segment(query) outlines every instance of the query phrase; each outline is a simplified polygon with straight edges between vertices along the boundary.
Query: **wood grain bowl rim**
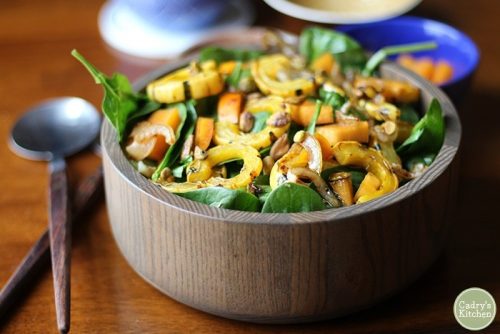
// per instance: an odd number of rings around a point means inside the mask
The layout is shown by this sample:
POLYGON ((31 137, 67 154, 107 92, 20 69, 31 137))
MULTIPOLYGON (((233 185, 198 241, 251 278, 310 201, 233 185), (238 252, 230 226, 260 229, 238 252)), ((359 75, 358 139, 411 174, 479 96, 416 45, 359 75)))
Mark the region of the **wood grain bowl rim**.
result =
MULTIPOLYGON (((307 224, 324 221, 337 222, 370 212, 377 211, 406 199, 428 186, 442 174, 451 164, 459 148, 461 137, 461 124, 457 111, 448 97, 437 87, 413 73, 393 63, 386 63, 381 66, 382 75, 392 77, 399 77, 421 88, 423 104, 427 107, 434 96, 441 104, 446 120, 446 130, 444 143, 433 163, 422 175, 400 187, 396 191, 365 203, 347 207, 319 211, 296 213, 270 213, 248 212, 212 207, 208 205, 186 199, 171 193, 156 185, 136 171, 127 159, 116 139, 116 132, 108 122, 103 122, 101 137, 103 148, 103 154, 110 158, 115 171, 121 175, 130 185, 154 200, 160 202, 167 207, 215 220, 230 221, 234 223, 267 224, 307 224)), ((243 31, 237 31, 214 39, 201 45, 213 44, 226 45, 246 45, 257 40, 262 36, 263 28, 253 28, 243 31)), ((184 65, 197 56, 197 50, 193 50, 188 54, 172 61, 147 74, 134 83, 134 89, 139 90, 144 89, 147 83, 171 71, 184 65)), ((288 34, 287 39, 294 35, 288 34)))

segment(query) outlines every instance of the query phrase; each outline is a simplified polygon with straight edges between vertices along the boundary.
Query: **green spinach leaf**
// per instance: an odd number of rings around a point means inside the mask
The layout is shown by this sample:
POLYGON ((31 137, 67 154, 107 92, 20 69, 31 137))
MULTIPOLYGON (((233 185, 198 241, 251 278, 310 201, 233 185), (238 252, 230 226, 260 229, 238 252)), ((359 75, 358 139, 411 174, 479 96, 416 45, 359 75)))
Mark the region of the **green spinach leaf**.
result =
POLYGON ((420 118, 418 113, 414 107, 410 104, 404 104, 400 106, 399 107, 401 113, 400 116, 400 120, 411 124, 414 125, 418 122, 420 118))
POLYGON ((268 213, 282 213, 305 212, 321 210, 325 209, 325 205, 320 195, 316 192, 308 187, 294 183, 286 182, 275 189, 267 196, 261 212, 268 213))
POLYGON ((236 49, 229 49, 218 47, 206 47, 200 51, 199 61, 215 60, 217 64, 227 61, 234 60, 244 62, 260 57, 264 53, 258 50, 236 49))
POLYGON ((179 111, 181 115, 181 122, 178 127, 176 135, 176 140, 174 144, 170 146, 162 160, 155 171, 152 176, 152 180, 157 181, 160 176, 162 171, 167 167, 171 168, 175 163, 179 156, 183 145, 189 135, 191 135, 194 131, 195 126, 197 117, 197 113, 194 106, 194 101, 189 100, 184 104, 179 102, 176 106, 179 111))
POLYGON ((270 176, 269 175, 261 174, 254 179, 253 184, 258 185, 269 185, 270 176))
POLYGON ((254 123, 253 127, 251 131, 252 133, 256 133, 261 131, 266 127, 266 123, 267 119, 271 116, 272 112, 270 112, 264 111, 260 112, 253 113, 254 118, 254 123))
POLYGON ((326 52, 330 52, 338 62, 344 72, 352 69, 361 70, 366 62, 366 57, 365 52, 359 43, 345 34, 329 29, 317 27, 311 27, 303 30, 300 36, 299 43, 299 51, 306 59, 308 64, 326 52))
POLYGON ((235 67, 229 76, 227 76, 226 81, 228 85, 238 90, 241 87, 240 82, 245 79, 251 77, 251 72, 250 68, 243 68, 243 66, 241 62, 237 62, 236 66, 235 67))
POLYGON ((289 143, 291 144, 293 143, 293 139, 296 133, 301 130, 303 129, 303 127, 297 123, 293 121, 292 121, 289 128, 287 138, 289 143))
POLYGON ((216 114, 218 101, 219 99, 219 95, 211 95, 213 96, 208 96, 203 98, 197 99, 196 100, 196 110, 198 115, 201 116, 210 117, 215 118, 216 114))
POLYGON ((191 155, 184 159, 185 160, 180 161, 178 165, 172 168, 172 175, 176 178, 178 179, 182 179, 184 175, 184 172, 187 166, 193 161, 193 157, 191 155))
POLYGON ((445 124, 440 103, 435 99, 433 99, 427 112, 414 127, 410 135, 397 149, 397 153, 404 159, 409 159, 418 156, 424 156, 437 155, 444 141, 445 133, 445 124))
POLYGON ((101 84, 104 89, 104 96, 102 104, 102 110, 108 120, 117 131, 119 141, 122 142, 124 140, 128 122, 132 119, 146 115, 161 107, 158 103, 151 101, 144 95, 133 91, 132 86, 126 76, 116 72, 112 77, 108 77, 100 71, 86 59, 76 50, 72 50, 71 54, 85 67, 92 76, 97 84, 101 84))
POLYGON ((347 102, 347 98, 336 92, 332 91, 326 91, 322 86, 319 90, 319 95, 321 100, 326 104, 331 106, 334 110, 338 110, 347 102))
POLYGON ((193 191, 182 193, 177 193, 179 196, 209 205, 215 207, 236 210, 258 212, 260 207, 259 199, 255 196, 245 191, 239 190, 232 190, 221 187, 209 187, 193 191))

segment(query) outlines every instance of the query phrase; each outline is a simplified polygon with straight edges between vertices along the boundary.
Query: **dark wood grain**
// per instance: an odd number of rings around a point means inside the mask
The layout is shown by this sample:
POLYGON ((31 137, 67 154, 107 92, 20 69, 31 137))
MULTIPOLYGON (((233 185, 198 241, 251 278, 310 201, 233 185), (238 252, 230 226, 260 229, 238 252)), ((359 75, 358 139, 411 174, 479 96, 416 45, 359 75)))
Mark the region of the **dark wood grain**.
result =
MULTIPOLYGON (((468 333, 456 323, 451 310, 454 300, 460 291, 473 286, 485 288, 500 301, 500 266, 496 265, 500 256, 497 189, 500 189, 500 114, 497 109, 500 104, 500 68, 498 64, 500 54, 498 14, 500 2, 487 0, 433 0, 423 2, 411 14, 435 18, 459 27, 471 36, 481 49, 481 62, 472 87, 458 109, 462 117, 463 131, 458 190, 459 205, 450 224, 451 233, 442 255, 423 277, 402 292, 370 309, 341 319, 305 325, 284 325, 278 326, 256 325, 222 319, 187 307, 162 294, 141 279, 129 266, 118 249, 112 235, 104 202, 98 203, 96 210, 82 218, 82 223, 75 227, 72 255, 72 332, 79 333, 309 333, 468 333)), ((6 139, 16 118, 41 99, 67 95, 82 96, 99 106, 102 98, 101 87, 96 86, 85 71, 68 53, 75 47, 107 74, 118 70, 135 79, 164 63, 130 58, 112 50, 103 43, 98 33, 97 14, 104 0, 49 0, 43 1, 11 0, 0 3, 0 137, 6 139)), ((15 156, 6 145, 0 145, 0 213, 0 285, 4 285, 13 271, 47 226, 46 188, 47 184, 46 164, 27 161, 15 156)), ((0 321, 0 333, 56 333, 51 274, 46 270, 31 287, 26 300, 11 311, 7 321, 0 321)), ((297 33, 310 23, 285 16, 271 9, 262 0, 255 0, 258 24, 276 27, 297 33)), ((69 181, 74 187, 101 163, 92 153, 84 152, 68 160, 69 181)), ((499 333, 500 327, 497 323, 480 333, 499 333)))
POLYGON ((52 271, 54 290, 57 327, 61 333, 68 333, 70 326, 70 290, 71 240, 71 218, 68 203, 68 194, 66 168, 66 164, 63 158, 57 158, 49 163, 50 176, 49 193, 49 235, 52 271))
MULTIPOLYGON (((4 319, 9 310, 14 307, 23 299, 23 294, 29 284, 40 278, 40 270, 47 266, 50 255, 49 229, 47 228, 26 255, 7 282, 0 291, 0 320, 4 319)), ((92 205, 102 187, 102 168, 100 165, 91 175, 87 177, 79 184, 74 197, 72 208, 74 213, 74 217, 80 217, 84 211, 92 205)))

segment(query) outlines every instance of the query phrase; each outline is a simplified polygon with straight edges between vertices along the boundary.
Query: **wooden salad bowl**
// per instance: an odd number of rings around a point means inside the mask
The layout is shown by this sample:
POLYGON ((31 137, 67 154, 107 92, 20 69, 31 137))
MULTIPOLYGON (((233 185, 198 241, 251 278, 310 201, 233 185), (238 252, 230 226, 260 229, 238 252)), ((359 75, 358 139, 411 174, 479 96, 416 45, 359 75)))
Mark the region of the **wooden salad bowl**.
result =
MULTIPOLYGON (((267 214, 220 209, 179 197, 164 190, 139 174, 127 160, 117 140, 115 130, 105 121, 102 130, 103 160, 108 213, 115 239, 122 253, 134 270, 148 282, 167 295, 187 305, 222 317, 260 323, 291 323, 306 322, 341 316, 369 307, 403 289, 416 280, 434 261, 442 249, 452 222, 452 214, 457 192, 457 156, 461 135, 460 121, 454 106, 441 90, 406 70, 393 64, 384 64, 381 68, 382 76, 407 81, 421 88, 424 111, 434 96, 439 100, 446 118, 446 137, 438 156, 426 172, 392 193, 369 202, 350 207, 305 213, 281 214, 267 214)), ((235 32, 210 41, 227 46, 258 45, 264 29, 256 28, 243 32, 235 32)), ((136 84, 136 89, 143 89, 148 82, 185 64, 196 55, 181 58, 147 75, 136 84)))

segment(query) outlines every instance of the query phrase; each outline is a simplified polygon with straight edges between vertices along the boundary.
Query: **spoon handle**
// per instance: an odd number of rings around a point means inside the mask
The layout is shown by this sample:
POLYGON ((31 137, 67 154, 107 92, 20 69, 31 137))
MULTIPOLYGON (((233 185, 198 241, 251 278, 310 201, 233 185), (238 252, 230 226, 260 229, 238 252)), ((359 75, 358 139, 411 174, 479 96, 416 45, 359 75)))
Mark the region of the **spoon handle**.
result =
MULTIPOLYGON (((21 294, 34 279, 41 269, 48 264, 50 253, 49 231, 46 229, 39 239, 35 243, 11 276, 0 292, 0 322, 7 313, 18 300, 21 294)), ((102 179, 103 177, 102 166, 99 166, 94 172, 80 183, 76 191, 73 201, 73 209, 75 218, 79 216, 85 212, 93 202, 97 194, 102 188, 102 179)))
POLYGON ((70 277, 71 227, 70 216, 68 208, 68 192, 67 185, 66 164, 63 158, 57 158, 50 162, 49 168, 50 172, 49 199, 49 230, 51 254, 52 271, 54 288, 56 315, 58 328, 61 333, 68 333, 70 324, 70 277))

